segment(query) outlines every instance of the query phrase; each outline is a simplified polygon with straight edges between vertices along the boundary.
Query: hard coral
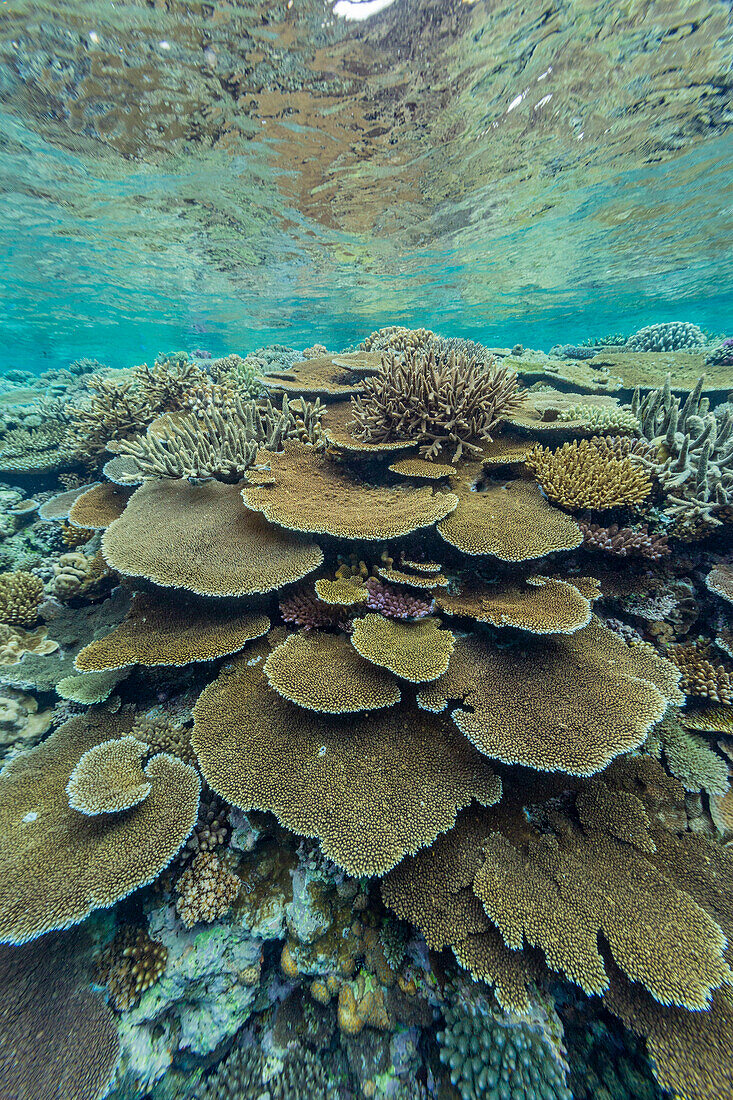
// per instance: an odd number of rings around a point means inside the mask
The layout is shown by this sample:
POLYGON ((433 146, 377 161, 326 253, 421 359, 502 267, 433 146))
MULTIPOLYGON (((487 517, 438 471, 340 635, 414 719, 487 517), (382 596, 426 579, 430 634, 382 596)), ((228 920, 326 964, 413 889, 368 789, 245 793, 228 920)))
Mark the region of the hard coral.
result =
POLYGON ((365 585, 368 593, 366 606, 369 610, 378 612, 382 615, 395 620, 415 620, 422 619, 433 611, 433 602, 403 591, 393 585, 384 582, 369 576, 365 585))
POLYGON ((657 561, 671 553, 666 535, 650 533, 646 524, 636 528, 628 527, 620 527, 616 524, 606 527, 596 524, 579 521, 579 525, 583 534, 585 548, 604 551, 620 557, 635 556, 657 561))
POLYGON ((519 407, 523 396, 514 371, 493 364, 486 365, 452 352, 444 357, 431 352, 407 352, 400 358, 393 355, 384 358, 380 372, 363 383, 363 395, 352 399, 353 432, 356 437, 371 442, 404 440, 420 442, 420 451, 426 458, 437 458, 444 447, 454 447, 453 461, 457 461, 465 451, 480 454, 480 443, 491 440, 491 433, 509 413, 519 407))
POLYGON ((454 645, 454 637, 450 631, 438 629, 439 621, 434 618, 425 618, 412 622, 401 622, 376 614, 370 614, 355 620, 351 643, 361 656, 371 663, 388 670, 400 678, 416 683, 434 680, 446 671, 454 645))
POLYGON ((241 886, 241 880, 224 866, 218 857, 211 852, 200 851, 176 883, 176 891, 179 895, 176 905, 176 910, 183 923, 189 928, 199 922, 210 923, 224 916, 236 899, 241 886))
POLYGON ((564 507, 571 509, 605 509, 618 506, 642 503, 650 494, 652 485, 647 473, 639 467, 639 462, 605 437, 595 436, 590 439, 564 443, 556 452, 537 444, 527 457, 527 465, 534 474, 549 498, 564 507))
POLYGON ((38 608, 43 595, 43 582, 37 577, 25 571, 0 573, 0 623, 12 625, 28 626, 35 624, 38 618, 38 608))
POLYGON ((112 1004, 120 1011, 126 1011, 135 1006, 143 993, 158 981, 166 967, 168 949, 161 943, 152 939, 144 927, 128 924, 119 929, 111 943, 106 946, 96 963, 96 981, 106 987, 112 1004))
POLYGON ((142 760, 149 750, 147 745, 130 736, 123 737, 102 742, 84 752, 71 774, 66 788, 70 807, 86 815, 121 812, 143 801, 150 794, 152 787, 143 769, 142 760))
POLYGON ((676 643, 668 647, 667 655, 682 672, 681 688, 686 694, 705 698, 714 703, 733 704, 733 671, 722 663, 714 663, 710 648, 705 642, 676 643))
POLYGON ((633 351, 650 352, 659 352, 697 349, 705 345, 705 337, 701 329, 694 324, 682 322, 667 322, 648 326, 639 330, 628 338, 625 345, 626 349, 633 351))

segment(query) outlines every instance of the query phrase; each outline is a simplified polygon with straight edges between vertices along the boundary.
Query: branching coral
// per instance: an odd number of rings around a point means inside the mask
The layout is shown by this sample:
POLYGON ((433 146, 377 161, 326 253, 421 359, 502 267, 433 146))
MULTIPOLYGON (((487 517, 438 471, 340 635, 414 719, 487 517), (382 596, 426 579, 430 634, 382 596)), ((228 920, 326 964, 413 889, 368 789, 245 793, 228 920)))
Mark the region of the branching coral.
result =
POLYGON ((236 483, 254 462, 260 449, 278 450, 285 439, 298 439, 304 443, 319 444, 322 440, 320 403, 289 403, 284 397, 281 411, 269 401, 242 400, 240 393, 235 393, 231 405, 213 405, 194 414, 179 417, 167 423, 161 434, 150 433, 138 439, 120 442, 117 446, 118 453, 133 458, 137 467, 132 477, 214 479, 236 483))
POLYGON ((433 609, 433 602, 404 591, 390 584, 370 576, 366 581, 365 585, 368 594, 366 604, 368 610, 375 611, 386 617, 397 620, 414 620, 421 619, 430 614, 433 609))
POLYGON ((636 528, 628 527, 620 527, 616 524, 606 527, 597 524, 578 521, 583 534, 585 547, 594 550, 601 550, 619 557, 638 556, 654 561, 659 561, 670 553, 667 535, 650 533, 646 524, 636 528))
POLYGON ((38 618, 38 608, 43 595, 43 582, 36 576, 26 571, 0 573, 0 623, 12 625, 29 626, 35 624, 38 618))
POLYGON ((624 454, 618 442, 607 437, 595 436, 590 439, 566 443, 554 452, 538 445, 529 453, 526 464, 535 475, 548 497, 562 506, 571 509, 605 509, 619 506, 642 503, 650 494, 652 487, 649 477, 632 454, 624 454))
POLYGON ((106 986, 112 1005, 121 1012, 133 1008, 143 993, 158 981, 165 969, 169 950, 161 943, 152 939, 144 927, 126 924, 117 931, 111 943, 106 946, 97 961, 95 977, 99 984, 106 986))
POLYGON ((671 380, 668 374, 664 386, 649 393, 642 399, 637 390, 631 406, 640 420, 640 435, 654 446, 654 453, 640 460, 654 475, 666 495, 665 510, 681 529, 699 524, 717 527, 721 522, 720 512, 733 502, 733 412, 719 419, 709 409, 709 400, 702 396, 704 377, 700 379, 683 404, 671 391, 671 380))
POLYGON ((353 399, 352 406, 355 436, 370 442, 405 440, 421 442, 420 452, 427 458, 438 458, 443 448, 454 448, 452 461, 457 461, 465 451, 480 454, 480 443, 492 440, 491 433, 521 402, 523 394, 519 388, 516 373, 493 363, 489 365, 452 353, 442 357, 431 350, 428 354, 407 351, 400 359, 394 355, 384 358, 380 372, 363 383, 363 394, 353 399))
POLYGON ((224 915, 235 901, 241 886, 241 880, 224 866, 215 854, 205 851, 200 851, 183 873, 176 884, 176 891, 179 895, 176 905, 177 913, 188 929, 198 922, 211 923, 224 915))
POLYGON ((723 663, 715 663, 710 647, 707 643, 692 642, 675 644, 668 647, 667 656, 675 663, 682 673, 681 687, 685 694, 705 698, 714 703, 733 704, 733 671, 723 663))

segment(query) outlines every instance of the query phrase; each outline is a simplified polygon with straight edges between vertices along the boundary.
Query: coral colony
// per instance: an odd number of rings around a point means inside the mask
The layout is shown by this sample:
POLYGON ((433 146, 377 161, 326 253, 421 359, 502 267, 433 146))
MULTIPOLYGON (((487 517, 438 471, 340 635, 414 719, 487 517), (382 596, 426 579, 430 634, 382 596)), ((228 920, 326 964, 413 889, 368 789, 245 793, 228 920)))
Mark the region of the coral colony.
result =
POLYGON ((566 1100, 603 1097, 714 1100, 733 1095, 730 1051, 733 1044, 733 554, 733 408, 728 399, 732 339, 709 340, 694 324, 669 323, 544 351, 493 349, 421 329, 385 328, 344 352, 271 346, 244 357, 173 354, 122 372, 87 359, 35 380, 23 403, 5 402, 0 432, 0 835, 0 1096, 66 1100, 340 1098, 566 1100))

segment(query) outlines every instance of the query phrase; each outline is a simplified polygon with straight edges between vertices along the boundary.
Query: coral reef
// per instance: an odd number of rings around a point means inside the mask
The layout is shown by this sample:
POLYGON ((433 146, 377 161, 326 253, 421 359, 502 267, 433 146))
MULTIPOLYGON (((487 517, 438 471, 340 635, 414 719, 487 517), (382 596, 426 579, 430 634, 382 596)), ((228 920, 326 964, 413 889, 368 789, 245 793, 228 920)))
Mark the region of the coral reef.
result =
POLYGON ((607 527, 597 524, 579 521, 579 525, 583 533, 584 545, 588 549, 599 550, 621 557, 641 557, 653 561, 658 561, 671 553, 667 535, 650 533, 646 524, 637 528, 619 527, 618 523, 607 527))
POLYGON ((178 897, 175 909, 186 928, 191 928, 198 922, 211 923, 224 915, 235 901, 241 886, 241 880, 226 868, 214 853, 200 850, 175 884, 178 897))
POLYGON ((119 928, 111 943, 106 946, 96 961, 96 980, 107 989, 111 1003, 119 1011, 128 1010, 137 1004, 142 994, 159 980, 166 967, 168 952, 164 945, 150 937, 145 927, 128 924, 119 928))
POLYGON ((27 572, 0 573, 0 623, 9 625, 32 626, 37 622, 39 604, 43 595, 43 583, 39 578, 27 572))
POLYGON ((595 436, 590 439, 565 443, 556 451, 537 445, 528 455, 526 464, 535 475, 543 490, 550 499, 570 510, 587 509, 601 510, 626 505, 639 504, 646 500, 652 489, 651 481, 632 453, 624 453, 625 448, 618 446, 619 441, 600 436, 595 436))
POLYGON ((464 452, 480 453, 482 443, 490 441, 492 431, 521 404, 522 395, 515 371, 493 364, 487 365, 452 352, 442 357, 431 350, 428 354, 406 352, 400 359, 393 354, 385 358, 378 374, 364 381, 362 395, 352 399, 353 431, 355 436, 368 442, 388 442, 402 439, 421 443, 420 452, 425 458, 436 459, 444 450, 453 449, 452 461, 457 461, 464 452))

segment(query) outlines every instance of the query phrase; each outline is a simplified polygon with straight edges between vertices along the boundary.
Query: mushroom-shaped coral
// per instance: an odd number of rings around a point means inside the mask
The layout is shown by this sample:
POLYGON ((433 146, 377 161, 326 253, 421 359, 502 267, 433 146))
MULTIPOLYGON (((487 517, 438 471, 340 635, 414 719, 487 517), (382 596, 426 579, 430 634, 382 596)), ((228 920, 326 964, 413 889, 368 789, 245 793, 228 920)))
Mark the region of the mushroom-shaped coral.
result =
POLYGON ((436 606, 449 615, 463 616, 499 627, 510 626, 536 634, 573 633, 589 624, 591 616, 591 601, 569 582, 553 578, 535 576, 518 583, 481 584, 478 580, 464 584, 457 594, 441 593, 436 594, 436 606))
POLYGON ((85 752, 72 772, 66 788, 71 808, 88 815, 120 812, 140 803, 149 795, 152 785, 147 778, 141 762, 148 752, 148 745, 131 736, 125 736, 100 743, 85 752))
MULTIPOLYGON (((573 519, 553 506, 544 498, 537 485, 519 479, 511 481, 491 481, 480 491, 474 491, 474 479, 468 471, 458 488, 459 502, 452 514, 438 524, 437 530, 443 539, 466 555, 491 555, 507 562, 518 562, 541 557, 552 552, 574 549, 582 543, 582 533, 573 519)), ((472 474, 478 475, 481 469, 475 469, 472 474)))
POLYGON ((314 632, 305 634, 292 634, 271 652, 264 665, 264 672, 271 687, 285 699, 310 710, 334 714, 345 714, 392 706, 400 701, 401 693, 396 681, 386 672, 361 657, 345 636, 314 632))
POLYGON ((458 809, 474 798, 489 805, 500 798, 501 785, 478 753, 443 720, 423 713, 411 706, 393 707, 356 718, 345 724, 340 718, 310 713, 287 702, 269 688, 259 660, 245 656, 235 658, 204 691, 195 705, 192 743, 201 768, 209 784, 223 799, 245 810, 256 808, 273 812, 283 825, 304 836, 319 836, 324 854, 355 876, 383 874, 406 854, 429 844, 453 824, 458 809))
POLYGON ((146 578, 163 587, 179 587, 204 596, 237 596, 269 591, 302 578, 323 563, 322 551, 315 544, 271 526, 260 516, 243 508, 237 486, 214 481, 201 485, 193 485, 184 480, 147 481, 133 494, 122 517, 109 526, 103 537, 103 552, 109 565, 122 574, 146 578))
POLYGON ((528 455, 526 464, 534 473, 547 496, 552 500, 569 509, 603 509, 642 503, 650 494, 652 485, 647 473, 622 445, 622 440, 610 440, 606 437, 595 436, 589 439, 566 443, 554 451, 538 445, 528 455))
POLYGON ((74 663, 80 671, 87 672, 124 668, 136 664, 147 666, 166 665, 182 666, 193 662, 217 659, 242 649, 247 642, 266 633, 270 626, 270 619, 265 614, 233 608, 228 603, 187 597, 182 594, 176 598, 167 593, 153 592, 133 595, 129 616, 115 630, 105 637, 97 639, 80 651, 74 663))
POLYGON ((381 540, 400 537, 444 519, 456 505, 457 499, 453 493, 435 491, 429 487, 413 488, 369 486, 356 479, 314 449, 298 442, 285 441, 283 453, 262 452, 257 459, 270 468, 274 484, 246 485, 242 490, 242 498, 249 509, 262 513, 271 522, 292 531, 324 534, 347 539, 381 540))
POLYGON ((143 771, 152 788, 146 799, 122 813, 88 815, 71 808, 66 787, 81 756, 96 745, 125 735, 130 721, 125 717, 88 713, 65 723, 43 743, 14 759, 0 772, 0 829, 5 840, 0 855, 0 941, 21 943, 54 929, 66 928, 83 920, 93 909, 109 906, 157 877, 186 841, 196 821, 201 783, 194 769, 163 753, 152 758, 143 771))
POLYGON ((118 485, 112 482, 103 482, 78 495, 70 507, 68 518, 70 523, 78 527, 96 530, 106 529, 112 522, 121 516, 133 490, 118 485))
POLYGON ((500 648, 480 635, 458 640, 446 675, 420 691, 419 705, 438 713, 452 700, 460 700, 451 717, 460 730, 486 755, 506 762, 546 771, 559 770, 575 775, 590 775, 602 769, 614 757, 639 746, 652 726, 662 718, 670 701, 681 702, 676 669, 647 644, 629 648, 624 641, 594 618, 588 627, 569 635, 551 635, 500 648))
POLYGON ((24 626, 36 624, 38 616, 38 607, 43 595, 43 582, 36 576, 24 571, 0 573, 0 623, 24 626))
POLYGON ((369 614, 355 621, 351 642, 360 655, 372 663, 386 669, 403 679, 416 683, 435 680, 447 670, 455 639, 449 630, 440 630, 438 620, 428 617, 412 622, 400 622, 375 614, 369 614))

